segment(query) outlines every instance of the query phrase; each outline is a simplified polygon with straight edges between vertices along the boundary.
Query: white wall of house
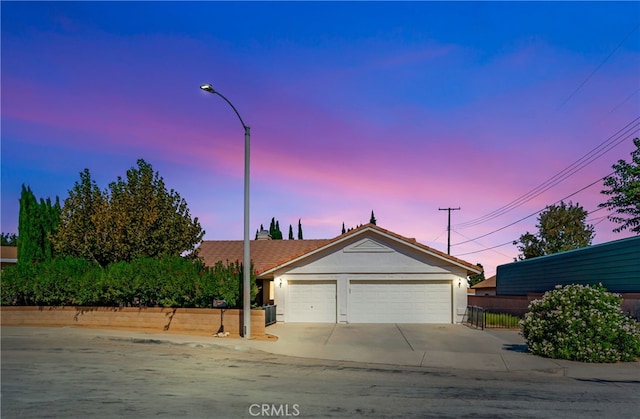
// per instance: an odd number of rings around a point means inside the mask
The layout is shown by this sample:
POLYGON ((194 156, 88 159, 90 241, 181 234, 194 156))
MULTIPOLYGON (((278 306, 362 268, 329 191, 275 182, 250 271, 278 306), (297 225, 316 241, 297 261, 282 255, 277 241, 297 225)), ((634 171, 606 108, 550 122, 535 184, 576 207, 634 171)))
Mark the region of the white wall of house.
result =
POLYGON ((294 263, 274 273, 275 299, 277 306, 277 321, 284 322, 314 319, 314 311, 318 313, 317 318, 324 322, 331 318, 337 323, 360 322, 385 322, 417 322, 412 320, 418 318, 423 322, 442 323, 453 323, 462 321, 467 302, 466 269, 435 255, 428 254, 422 250, 380 236, 357 237, 355 241, 332 247, 294 263), (327 317, 327 311, 332 309, 329 293, 335 290, 334 317, 327 317), (318 296, 318 303, 314 305, 313 294, 318 296), (380 311, 387 310, 389 314, 381 317, 380 311), (426 301, 426 310, 419 301, 426 301), (445 308, 449 313, 442 315, 445 308))

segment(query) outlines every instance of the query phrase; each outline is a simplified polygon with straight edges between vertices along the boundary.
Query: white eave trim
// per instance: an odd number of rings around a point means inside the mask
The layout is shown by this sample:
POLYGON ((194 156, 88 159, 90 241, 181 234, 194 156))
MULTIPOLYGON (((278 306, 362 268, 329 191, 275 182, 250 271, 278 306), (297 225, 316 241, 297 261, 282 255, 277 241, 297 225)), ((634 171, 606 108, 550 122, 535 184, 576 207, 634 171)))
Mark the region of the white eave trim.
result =
POLYGON ((445 257, 437 253, 431 252, 411 241, 403 240, 379 230, 369 227, 368 227, 352 235, 347 235, 318 248, 304 254, 291 260, 276 266, 266 271, 260 273, 259 278, 264 275, 271 274, 278 270, 330 248, 338 245, 343 242, 363 234, 368 231, 369 231, 401 244, 405 245, 418 251, 462 268, 466 271, 471 271, 478 274, 482 272, 477 266, 476 270, 470 269, 470 267, 456 261, 456 260, 445 257))

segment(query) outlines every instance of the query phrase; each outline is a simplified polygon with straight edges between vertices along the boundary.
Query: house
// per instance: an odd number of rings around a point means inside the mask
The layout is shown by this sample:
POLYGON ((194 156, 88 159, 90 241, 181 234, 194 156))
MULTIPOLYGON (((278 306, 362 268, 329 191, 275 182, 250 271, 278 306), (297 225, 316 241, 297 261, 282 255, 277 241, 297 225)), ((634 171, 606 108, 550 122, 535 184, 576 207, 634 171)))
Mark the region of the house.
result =
POLYGON ((0 268, 5 268, 3 267, 17 264, 17 247, 13 246, 0 246, 0 268))
POLYGON ((540 294, 553 289, 557 285, 567 285, 571 284, 594 285, 601 283, 608 291, 622 294, 629 293, 640 293, 640 236, 628 238, 582 248, 534 258, 498 266, 497 271, 496 291, 498 296, 525 296, 531 294, 540 294))
POLYGON ((476 296, 496 296, 496 275, 482 281, 469 288, 474 291, 476 296))
MULTIPOLYGON (((276 317, 279 322, 358 323, 453 323, 461 321, 467 305, 467 275, 480 273, 479 267, 372 224, 367 224, 329 240, 251 240, 251 256, 261 293, 259 303, 274 302, 277 306, 276 317)), ((209 266, 221 261, 242 260, 242 241, 204 241, 199 248, 199 254, 209 266)))

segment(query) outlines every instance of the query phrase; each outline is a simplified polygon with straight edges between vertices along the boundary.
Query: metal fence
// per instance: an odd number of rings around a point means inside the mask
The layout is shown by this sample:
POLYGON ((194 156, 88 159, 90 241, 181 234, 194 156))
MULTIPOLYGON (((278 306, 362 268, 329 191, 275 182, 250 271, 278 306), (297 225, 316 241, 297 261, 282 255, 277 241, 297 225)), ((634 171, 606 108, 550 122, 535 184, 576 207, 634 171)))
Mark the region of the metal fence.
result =
POLYGON ((485 319, 484 310, 482 307, 474 306, 467 306, 466 312, 464 318, 465 316, 466 321, 465 321, 468 326, 472 326, 476 328, 485 329, 485 319))
POLYGON ((513 309, 510 309, 511 313, 500 312, 496 310, 488 310, 478 306, 467 306, 465 317, 466 325, 485 330, 485 328, 496 328, 519 329, 520 325, 519 322, 526 312, 526 310, 523 310, 517 315, 513 313, 513 309))
POLYGON ((272 324, 276 323, 276 305, 266 305, 262 307, 265 311, 265 326, 268 326, 272 324))

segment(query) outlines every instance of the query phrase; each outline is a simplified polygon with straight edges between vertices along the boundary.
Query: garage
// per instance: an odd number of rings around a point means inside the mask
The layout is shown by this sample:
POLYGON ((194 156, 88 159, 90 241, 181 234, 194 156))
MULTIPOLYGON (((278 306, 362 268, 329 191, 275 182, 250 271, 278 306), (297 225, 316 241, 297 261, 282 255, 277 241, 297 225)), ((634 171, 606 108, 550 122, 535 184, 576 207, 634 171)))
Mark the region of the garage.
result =
MULTIPOLYGON (((256 297, 257 304, 275 305, 275 321, 280 322, 311 323, 422 323, 449 324, 463 321, 467 303, 467 276, 482 272, 480 267, 420 243, 416 239, 402 236, 373 224, 367 224, 344 233, 332 239, 290 240, 251 240, 251 258, 256 271, 256 280, 261 282, 264 292, 256 297)), ((210 267, 218 261, 240 260, 243 256, 243 241, 213 241, 201 243, 200 253, 210 267)))
POLYGON ((288 285, 288 296, 289 306, 288 321, 293 322, 328 323, 336 323, 336 281, 290 281, 288 285))
POLYGON ((358 280, 351 280, 349 288, 349 323, 451 323, 452 303, 451 281, 397 281, 389 282, 358 280))

